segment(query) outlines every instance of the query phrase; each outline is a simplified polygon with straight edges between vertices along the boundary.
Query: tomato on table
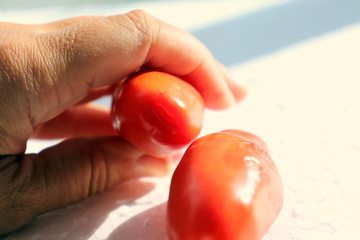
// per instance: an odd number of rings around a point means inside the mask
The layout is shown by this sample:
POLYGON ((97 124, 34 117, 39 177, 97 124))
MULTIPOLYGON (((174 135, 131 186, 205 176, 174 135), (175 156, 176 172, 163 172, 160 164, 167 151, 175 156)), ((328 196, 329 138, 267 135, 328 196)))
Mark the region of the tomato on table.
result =
POLYGON ((204 104, 202 98, 195 88, 185 81, 173 75, 167 73, 154 71, 140 73, 129 79, 116 92, 113 99, 112 108, 112 112, 113 124, 116 130, 129 141, 148 154, 161 157, 175 154, 195 139, 200 132, 203 124, 204 104))
POLYGON ((283 194, 281 178, 275 165, 268 153, 267 147, 263 141, 253 134, 237 130, 229 130, 221 132, 210 134, 197 139, 188 147, 172 177, 167 209, 167 228, 170 240, 260 240, 277 217, 283 204, 283 194))

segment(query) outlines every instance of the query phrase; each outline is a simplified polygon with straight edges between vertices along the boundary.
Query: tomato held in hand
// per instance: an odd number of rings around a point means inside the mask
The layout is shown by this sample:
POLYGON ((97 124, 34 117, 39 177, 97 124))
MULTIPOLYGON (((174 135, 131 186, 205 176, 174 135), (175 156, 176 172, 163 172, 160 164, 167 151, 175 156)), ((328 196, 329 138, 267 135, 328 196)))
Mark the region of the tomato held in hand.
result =
POLYGON ((229 130, 223 132, 206 135, 194 141, 187 149, 174 173, 171 183, 170 192, 167 209, 167 227, 170 240, 257 240, 261 239, 278 215, 283 203, 283 195, 282 184, 279 173, 268 153, 264 142, 255 135, 237 130, 229 130))
POLYGON ((201 96, 191 85, 175 76, 162 72, 151 71, 149 72, 141 73, 128 80, 114 96, 112 108, 112 115, 114 127, 122 136, 142 150, 149 154, 160 157, 174 154, 187 145, 196 138, 201 130, 203 122, 204 107, 204 103, 201 96))

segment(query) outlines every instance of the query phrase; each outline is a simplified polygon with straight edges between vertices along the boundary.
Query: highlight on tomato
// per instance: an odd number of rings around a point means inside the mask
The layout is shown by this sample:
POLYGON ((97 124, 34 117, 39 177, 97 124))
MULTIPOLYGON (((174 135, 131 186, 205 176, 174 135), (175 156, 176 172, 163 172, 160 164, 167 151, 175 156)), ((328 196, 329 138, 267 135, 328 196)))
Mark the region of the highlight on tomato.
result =
POLYGON ((170 240, 260 240, 278 216, 283 204, 283 191, 282 182, 278 171, 263 140, 253 134, 238 130, 229 130, 221 132, 214 133, 201 137, 191 143, 184 154, 172 177, 167 208, 167 229, 170 240))
POLYGON ((125 138, 140 149, 151 155, 161 157, 175 154, 188 145, 198 136, 202 128, 204 111, 205 106, 202 97, 194 87, 179 77, 167 73, 156 71, 150 71, 139 73, 129 79, 115 91, 112 104, 112 116, 114 128, 125 138))

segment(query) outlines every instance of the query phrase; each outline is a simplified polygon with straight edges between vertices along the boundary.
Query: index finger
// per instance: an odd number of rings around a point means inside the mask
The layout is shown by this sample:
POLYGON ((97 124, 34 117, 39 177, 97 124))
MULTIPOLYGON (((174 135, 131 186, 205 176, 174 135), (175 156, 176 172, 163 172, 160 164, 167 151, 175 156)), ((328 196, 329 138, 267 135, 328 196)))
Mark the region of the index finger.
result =
POLYGON ((235 84, 223 71, 208 49, 198 40, 190 34, 180 29, 170 25, 152 16, 141 10, 136 10, 126 14, 116 15, 103 18, 88 18, 84 21, 74 20, 74 24, 66 22, 67 29, 63 29, 63 24, 56 23, 61 28, 56 35, 56 39, 62 39, 67 36, 71 36, 62 41, 71 47, 63 48, 66 52, 59 55, 68 57, 67 68, 76 72, 72 75, 83 76, 71 82, 79 86, 101 87, 112 84, 119 80, 124 78, 138 69, 144 67, 167 72, 181 77, 195 87, 201 94, 207 107, 214 109, 222 109, 235 103, 237 99, 241 99, 244 92, 238 90, 243 88, 235 84))
MULTIPOLYGON (((182 77, 194 86, 200 93, 204 99, 207 107, 214 109, 220 109, 225 108, 233 104, 238 100, 243 98, 246 93, 245 87, 236 84, 221 64, 219 64, 208 49, 197 39, 187 32, 156 19, 146 15, 148 27, 149 31, 155 34, 147 54, 146 63, 152 68, 159 69, 182 77)), ((147 13, 135 11, 129 14, 145 14, 147 13)))

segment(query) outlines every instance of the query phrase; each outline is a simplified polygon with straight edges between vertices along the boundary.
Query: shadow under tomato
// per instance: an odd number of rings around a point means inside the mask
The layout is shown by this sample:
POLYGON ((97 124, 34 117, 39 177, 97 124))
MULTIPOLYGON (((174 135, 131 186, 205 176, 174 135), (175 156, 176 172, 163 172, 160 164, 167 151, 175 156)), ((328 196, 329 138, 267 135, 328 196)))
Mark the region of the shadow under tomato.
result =
POLYGON ((122 224, 117 228, 113 231, 107 240, 162 240, 168 240, 165 224, 166 210, 167 202, 165 202, 149 209, 133 217, 127 221, 122 224))
POLYGON ((96 196, 90 198, 84 201, 43 215, 37 218, 31 223, 25 227, 11 234, 7 239, 12 240, 44 239, 49 240, 88 239, 93 235, 95 231, 99 229, 112 211, 116 210, 118 208, 132 203, 137 199, 153 190, 155 185, 152 183, 134 179, 118 185, 108 191, 96 196))

